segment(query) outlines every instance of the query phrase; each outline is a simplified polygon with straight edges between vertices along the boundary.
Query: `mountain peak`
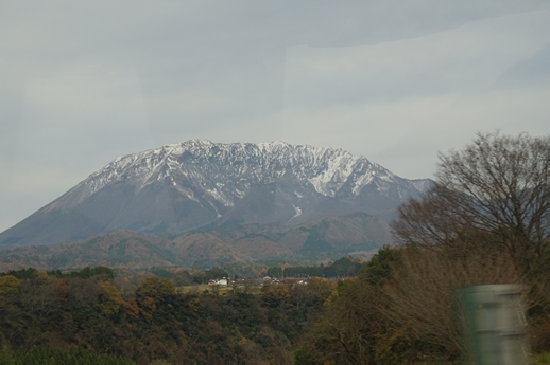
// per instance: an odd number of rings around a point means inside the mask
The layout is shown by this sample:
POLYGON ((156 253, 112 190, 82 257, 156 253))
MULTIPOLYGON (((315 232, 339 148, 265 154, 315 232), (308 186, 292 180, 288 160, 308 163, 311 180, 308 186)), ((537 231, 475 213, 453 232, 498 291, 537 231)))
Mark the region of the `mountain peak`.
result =
MULTIPOLYGON (((21 241, 28 243, 48 243, 54 240, 76 238, 122 229, 127 229, 145 232, 158 231, 179 232, 207 224, 215 225, 230 222, 246 223, 299 222, 358 212, 370 214, 388 213, 401 202, 422 192, 427 185, 420 181, 411 181, 398 177, 386 169, 362 156, 354 155, 344 150, 304 145, 293 145, 279 141, 260 143, 232 143, 224 144, 198 139, 168 145, 119 157, 91 175, 62 196, 10 230, 10 237, 21 232, 21 241), (24 238, 26 222, 36 222, 30 231, 37 231, 34 238, 24 238), (46 231, 54 229, 56 224, 63 226, 49 236, 39 233, 37 219, 46 231)), ((5 232, 0 235, 0 241, 6 236, 5 232)))
MULTIPOLYGON (((390 181, 394 176, 390 171, 372 163, 362 156, 357 156, 341 149, 322 148, 305 145, 292 145, 279 141, 264 143, 232 143, 228 144, 214 143, 204 140, 191 140, 178 144, 166 145, 153 149, 124 156, 113 161, 81 183, 87 187, 79 202, 98 191, 108 184, 128 178, 135 182, 139 189, 148 184, 169 176, 193 174, 197 177, 203 175, 200 183, 202 189, 209 185, 224 184, 225 176, 233 176, 241 179, 250 180, 255 183, 276 181, 286 173, 292 173, 297 179, 311 183, 318 193, 327 196, 335 196, 351 175, 358 170, 365 172, 364 178, 353 181, 352 194, 357 195, 364 184, 369 183, 374 176, 390 181)), ((222 199, 224 203, 230 204, 231 199, 222 199)))

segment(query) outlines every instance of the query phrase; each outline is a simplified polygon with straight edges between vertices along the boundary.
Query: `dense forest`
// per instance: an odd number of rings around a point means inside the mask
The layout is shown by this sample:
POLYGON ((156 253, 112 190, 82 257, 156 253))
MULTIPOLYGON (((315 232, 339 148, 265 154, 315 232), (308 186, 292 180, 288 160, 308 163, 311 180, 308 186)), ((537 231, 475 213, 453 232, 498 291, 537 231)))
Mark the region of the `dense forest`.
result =
POLYGON ((10 272, 0 276, 0 346, 15 358, 41 350, 49 356, 52 350, 65 352, 86 350, 93 354, 101 354, 145 364, 158 360, 174 363, 257 363, 264 361, 283 364, 291 362, 293 344, 297 342, 307 324, 319 315, 327 298, 335 287, 335 281, 321 278, 310 278, 307 285, 271 285, 267 283, 259 287, 236 287, 226 291, 204 290, 177 291, 172 280, 155 276, 142 279, 135 291, 129 291, 129 277, 117 281, 111 270, 102 267, 66 273, 37 271, 33 269, 10 272))
MULTIPOLYGON (((102 267, 67 272, 27 270, 12 271, 0 275, 1 361, 14 364, 71 363, 110 364, 187 363, 210 364, 235 363, 312 364, 335 363, 413 363, 425 361, 457 361, 463 349, 451 322, 450 288, 473 283, 507 283, 526 279, 508 256, 495 254, 490 257, 475 252, 460 258, 447 251, 424 252, 415 246, 385 247, 361 267, 357 276, 337 279, 309 277, 307 285, 277 284, 264 280, 260 285, 238 286, 223 289, 198 286, 200 278, 221 276, 227 272, 220 268, 188 275, 190 281, 183 286, 175 286, 182 271, 154 270, 159 276, 124 275, 102 267), (443 280, 450 268, 454 275, 443 280)), ((533 349, 543 357, 550 348, 550 320, 547 315, 548 302, 539 293, 531 308, 531 334, 533 349)), ((344 258, 333 263, 350 271, 358 264, 355 260, 344 258)), ((320 267, 297 267, 284 270, 295 271, 327 269, 320 267)))

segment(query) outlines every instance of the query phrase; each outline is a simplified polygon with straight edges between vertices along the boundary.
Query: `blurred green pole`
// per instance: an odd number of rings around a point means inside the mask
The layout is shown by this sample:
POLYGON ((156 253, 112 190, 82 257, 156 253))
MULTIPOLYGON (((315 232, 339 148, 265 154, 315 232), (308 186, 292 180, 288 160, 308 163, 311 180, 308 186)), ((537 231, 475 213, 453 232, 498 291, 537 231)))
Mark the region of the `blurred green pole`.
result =
POLYGON ((525 315, 526 310, 521 293, 521 287, 516 285, 488 285, 486 286, 471 286, 458 289, 460 300, 462 304, 462 315, 461 320, 464 330, 464 340, 468 349, 466 356, 468 363, 479 365, 499 364, 508 365, 523 365, 529 363, 529 344, 527 334, 527 325, 525 315))

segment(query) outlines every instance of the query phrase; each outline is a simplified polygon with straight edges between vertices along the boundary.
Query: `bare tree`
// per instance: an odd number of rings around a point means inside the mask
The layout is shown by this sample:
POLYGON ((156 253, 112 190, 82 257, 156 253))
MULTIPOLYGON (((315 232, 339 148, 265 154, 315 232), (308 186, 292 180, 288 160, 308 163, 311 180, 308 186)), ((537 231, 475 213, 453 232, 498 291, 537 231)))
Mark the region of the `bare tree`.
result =
POLYGON ((539 263, 544 262, 550 243, 550 136, 533 137, 523 133, 513 137, 496 133, 479 133, 474 141, 461 150, 439 153, 436 175, 436 185, 428 191, 423 200, 412 200, 399 208, 399 219, 392 225, 399 241, 427 246, 434 245, 490 245, 498 249, 508 249, 511 255, 522 262, 539 263))
POLYGON ((401 249, 400 261, 394 263, 390 277, 385 283, 383 293, 386 305, 380 308, 382 316, 392 323, 390 332, 397 333, 406 329, 408 335, 431 344, 436 348, 444 348, 447 356, 458 358, 466 349, 465 339, 462 332, 464 318, 457 309, 460 302, 456 288, 472 285, 519 284, 523 289, 524 298, 530 290, 530 286, 508 252, 473 250, 465 253, 459 257, 445 247, 437 247, 427 251, 406 247, 401 249))

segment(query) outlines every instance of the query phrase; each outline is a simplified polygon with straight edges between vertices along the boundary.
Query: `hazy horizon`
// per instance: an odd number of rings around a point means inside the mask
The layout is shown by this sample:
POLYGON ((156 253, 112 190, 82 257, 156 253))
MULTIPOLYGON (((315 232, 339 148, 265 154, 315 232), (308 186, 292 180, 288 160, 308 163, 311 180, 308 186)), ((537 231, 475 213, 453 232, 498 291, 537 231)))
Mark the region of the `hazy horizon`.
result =
POLYGON ((431 178, 434 171, 437 151, 460 148, 473 139, 476 132, 548 134, 550 102, 550 3, 542 1, 425 1, 414 2, 380 1, 359 2, 277 1, 254 3, 240 1, 130 2, 77 4, 54 1, 42 4, 6 3, 0 16, 1 102, 0 167, 4 175, 0 185, 0 232, 19 222, 119 156, 192 139, 206 139, 216 143, 283 141, 292 144, 339 148, 368 158, 406 179, 431 178))

